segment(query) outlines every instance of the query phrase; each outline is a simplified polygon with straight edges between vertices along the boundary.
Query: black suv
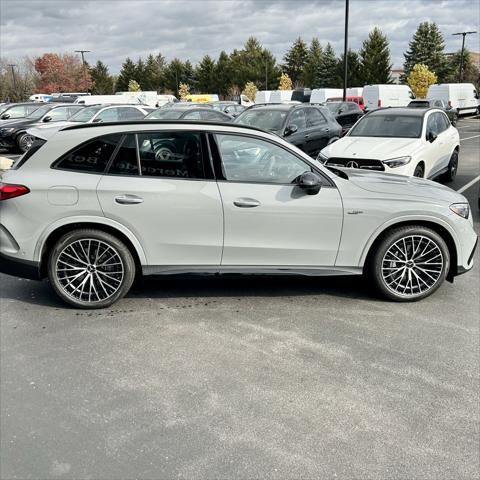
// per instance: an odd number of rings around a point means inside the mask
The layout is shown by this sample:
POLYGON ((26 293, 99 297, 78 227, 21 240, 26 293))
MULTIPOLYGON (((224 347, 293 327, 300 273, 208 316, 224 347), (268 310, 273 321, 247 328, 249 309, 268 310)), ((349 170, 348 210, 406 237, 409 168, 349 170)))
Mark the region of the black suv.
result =
POLYGON ((24 103, 13 103, 8 105, 2 112, 0 118, 0 124, 4 124, 6 121, 10 121, 14 119, 24 118, 44 104, 37 102, 26 102, 24 103))
POLYGON ((364 113, 357 103, 350 101, 328 101, 324 104, 335 117, 336 121, 342 126, 342 135, 344 134, 356 123, 358 119, 362 117, 364 113))
POLYGON ((424 109, 433 108, 438 108, 444 110, 453 126, 456 126, 458 118, 458 114, 457 110, 446 104, 441 100, 435 99, 437 100, 429 99, 415 99, 410 102, 407 107, 410 108, 426 108, 424 109))
POLYGON ((253 126, 275 133, 302 150, 306 153, 315 158, 319 152, 328 144, 338 139, 341 135, 341 127, 324 107, 305 104, 263 104, 252 106, 240 114, 234 121, 235 123, 253 126))
POLYGON ((66 121, 74 114, 86 107, 83 105, 77 105, 69 104, 67 105, 46 103, 40 106, 31 113, 25 117, 7 121, 0 123, 0 148, 12 150, 18 150, 23 153, 29 149, 34 139, 34 138, 25 131, 30 128, 49 122, 66 121))

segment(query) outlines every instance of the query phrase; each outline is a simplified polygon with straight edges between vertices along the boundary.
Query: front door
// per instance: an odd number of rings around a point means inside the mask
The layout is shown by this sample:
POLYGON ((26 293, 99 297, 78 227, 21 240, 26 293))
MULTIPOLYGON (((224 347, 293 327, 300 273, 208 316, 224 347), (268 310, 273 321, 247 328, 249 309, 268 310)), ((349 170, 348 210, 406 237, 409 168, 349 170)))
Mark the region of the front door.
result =
POLYGON ((222 260, 222 266, 333 266, 337 255, 342 226, 343 209, 339 192, 327 177, 318 195, 308 195, 296 185, 296 180, 303 172, 313 170, 308 162, 286 149, 267 140, 231 134, 216 134, 212 150, 217 153, 217 176, 224 209, 224 244, 222 260))
POLYGON ((101 178, 97 188, 98 196, 105 216, 122 224, 135 234, 144 248, 148 263, 153 266, 184 265, 220 265, 223 237, 223 215, 220 194, 209 165, 204 134, 193 132, 151 131, 142 133, 125 135, 106 175, 101 178))

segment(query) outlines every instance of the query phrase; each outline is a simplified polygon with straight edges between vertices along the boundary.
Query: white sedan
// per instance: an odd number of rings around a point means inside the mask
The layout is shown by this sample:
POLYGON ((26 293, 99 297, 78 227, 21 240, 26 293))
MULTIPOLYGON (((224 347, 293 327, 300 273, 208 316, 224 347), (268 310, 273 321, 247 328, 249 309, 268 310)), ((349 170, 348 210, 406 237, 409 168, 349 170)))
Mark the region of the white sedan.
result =
POLYGON ((324 148, 317 159, 326 165, 353 168, 426 178, 442 177, 445 181, 451 181, 455 178, 458 166, 459 144, 459 135, 457 129, 453 127, 446 114, 440 109, 387 108, 373 111, 359 120, 346 136, 324 148))

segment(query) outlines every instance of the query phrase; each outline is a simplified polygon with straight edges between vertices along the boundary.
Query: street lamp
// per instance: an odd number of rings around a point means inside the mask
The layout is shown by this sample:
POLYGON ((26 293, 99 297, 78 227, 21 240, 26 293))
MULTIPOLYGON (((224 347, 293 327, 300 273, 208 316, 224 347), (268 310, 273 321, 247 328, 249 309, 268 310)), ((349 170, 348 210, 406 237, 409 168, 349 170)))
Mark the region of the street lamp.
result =
POLYGON ((91 51, 85 50, 75 50, 75 53, 80 53, 81 55, 83 67, 84 73, 84 78, 87 85, 86 62, 85 64, 84 54, 87 53, 91 53, 91 51))
POLYGON ((344 72, 343 79, 343 101, 346 101, 347 79, 348 79, 348 64, 347 60, 348 44, 348 33, 349 11, 349 0, 345 0, 345 21, 344 44, 344 57, 343 74, 344 72))
POLYGON ((462 35, 462 43, 461 54, 460 65, 459 78, 458 82, 461 83, 463 78, 463 67, 464 57, 465 39, 466 35, 470 34, 474 34, 478 32, 476 31, 467 31, 463 32, 460 32, 454 33, 451 35, 456 36, 462 35))

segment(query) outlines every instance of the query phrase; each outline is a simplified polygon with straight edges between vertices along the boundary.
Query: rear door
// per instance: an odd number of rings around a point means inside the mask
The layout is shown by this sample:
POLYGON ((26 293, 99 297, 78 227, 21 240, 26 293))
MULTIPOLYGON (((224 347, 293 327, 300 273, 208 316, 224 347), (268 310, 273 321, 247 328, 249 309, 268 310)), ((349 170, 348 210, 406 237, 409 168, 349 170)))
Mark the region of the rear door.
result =
POLYGON ((333 134, 330 130, 328 122, 320 110, 314 107, 307 107, 305 110, 307 121, 307 130, 310 136, 310 155, 315 157, 328 143, 333 134))
POLYGON ((97 188, 98 196, 105 216, 124 225, 135 234, 142 244, 149 264, 153 269, 165 266, 183 266, 194 265, 219 266, 221 257, 223 237, 223 215, 221 199, 209 162, 205 137, 203 133, 192 131, 150 131, 136 134, 131 133, 124 136, 122 143, 109 167, 106 175, 101 178, 97 188))
POLYGON ((307 126, 305 112, 305 108, 294 109, 289 116, 286 123, 286 128, 292 127, 292 126, 296 127, 296 131, 293 133, 285 137, 288 142, 296 146, 305 152, 309 154, 312 148, 310 144, 310 136, 308 131, 307 133, 307 126))

